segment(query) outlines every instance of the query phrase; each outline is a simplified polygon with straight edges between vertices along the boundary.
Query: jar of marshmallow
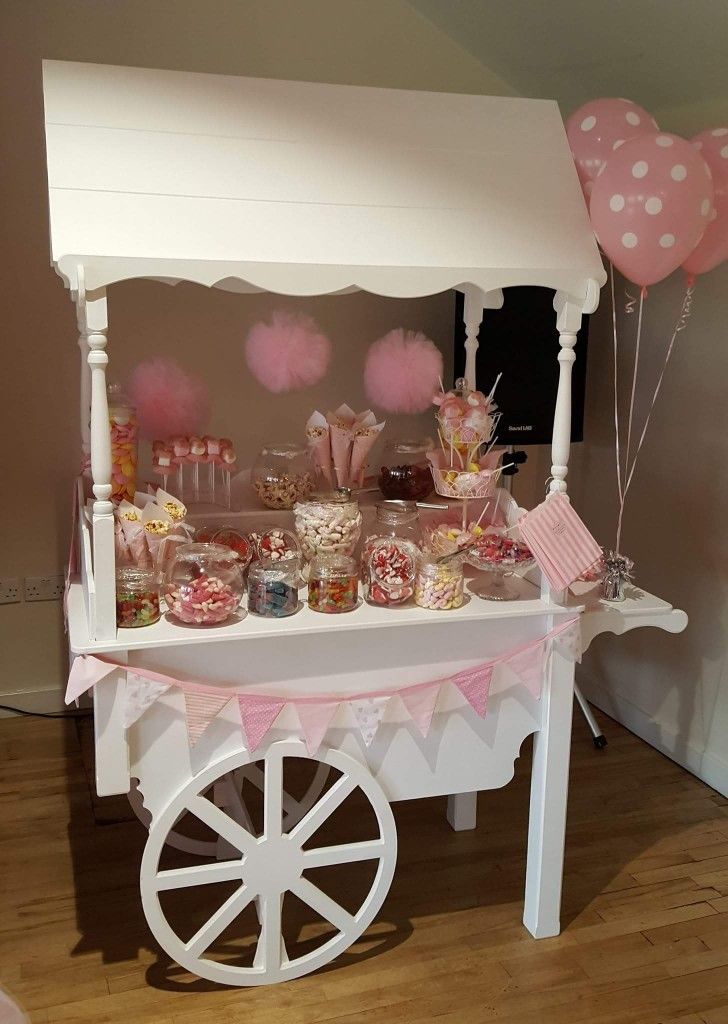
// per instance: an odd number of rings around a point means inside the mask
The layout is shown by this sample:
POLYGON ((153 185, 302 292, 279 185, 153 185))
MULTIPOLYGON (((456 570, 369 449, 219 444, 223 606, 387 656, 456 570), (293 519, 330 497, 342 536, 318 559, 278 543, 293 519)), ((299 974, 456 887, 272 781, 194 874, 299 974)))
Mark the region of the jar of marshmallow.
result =
POLYGON ((295 527, 304 558, 309 561, 319 554, 337 553, 352 556, 361 535, 362 517, 358 503, 351 495, 349 488, 341 488, 333 492, 314 493, 309 500, 296 503, 294 507, 295 527))

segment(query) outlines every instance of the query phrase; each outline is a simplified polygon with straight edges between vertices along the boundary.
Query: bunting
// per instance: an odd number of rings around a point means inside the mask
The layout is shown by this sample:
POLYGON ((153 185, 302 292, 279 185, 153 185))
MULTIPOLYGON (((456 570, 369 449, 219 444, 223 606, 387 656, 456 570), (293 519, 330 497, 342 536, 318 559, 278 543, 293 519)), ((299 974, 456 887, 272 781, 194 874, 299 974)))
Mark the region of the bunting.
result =
POLYGON ((246 692, 179 679, 137 666, 128 666, 95 656, 80 656, 75 659, 69 676, 66 703, 72 702, 117 669, 126 670, 123 716, 124 728, 130 727, 172 686, 182 688, 190 747, 194 746, 211 723, 232 699, 236 699, 248 748, 253 751, 259 747, 286 704, 294 704, 308 753, 313 756, 322 743, 339 706, 348 704, 367 748, 373 743, 392 695, 399 696, 412 721, 424 738, 429 734, 442 687, 452 683, 480 718, 486 715, 494 669, 505 664, 536 699, 540 697, 546 658, 552 645, 569 660, 580 660, 582 639, 578 617, 559 625, 542 638, 448 677, 377 692, 341 695, 331 694, 289 700, 281 696, 246 692))

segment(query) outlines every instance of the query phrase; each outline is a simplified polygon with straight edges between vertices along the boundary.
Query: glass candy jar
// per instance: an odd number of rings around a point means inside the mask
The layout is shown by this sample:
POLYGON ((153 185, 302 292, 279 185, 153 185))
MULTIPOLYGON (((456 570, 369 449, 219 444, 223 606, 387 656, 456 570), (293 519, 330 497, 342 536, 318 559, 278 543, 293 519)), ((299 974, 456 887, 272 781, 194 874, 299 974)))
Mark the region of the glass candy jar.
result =
POLYGON ((433 491, 433 480, 426 452, 433 447, 431 439, 427 438, 419 440, 392 440, 386 447, 378 480, 379 489, 385 498, 410 501, 422 500, 433 491))
POLYGON ((261 559, 252 565, 248 574, 248 611, 264 617, 285 617, 293 614, 299 609, 298 592, 300 561, 296 558, 274 561, 267 559, 261 559))
POLYGON ((158 574, 153 570, 128 567, 116 570, 116 623, 118 628, 132 628, 150 625, 158 621, 160 617, 158 574))
POLYGON ((381 605, 398 604, 408 600, 413 594, 417 561, 420 556, 421 535, 418 510, 414 502, 394 502, 384 501, 376 504, 375 532, 366 539, 362 556, 362 580, 365 598, 369 603, 381 605))
POLYGON ((136 481, 138 450, 138 428, 136 410, 129 399, 118 384, 110 384, 107 389, 112 463, 112 487, 111 500, 117 503, 123 500, 133 501, 136 490, 136 481))
POLYGON ((326 613, 338 613, 351 611, 356 608, 358 601, 358 577, 356 563, 350 556, 338 553, 319 554, 311 561, 308 584, 308 605, 313 610, 326 613))
POLYGON ((226 546, 210 543, 193 543, 182 545, 178 548, 172 563, 165 575, 164 592, 169 612, 177 619, 186 624, 214 626, 226 621, 237 609, 244 590, 242 569, 237 553, 226 546))
POLYGON ((256 458, 251 473, 251 482, 260 501, 268 508, 290 510, 296 502, 305 500, 312 492, 314 485, 314 477, 308 448, 297 444, 270 444, 263 447, 256 458))
POLYGON ((301 545, 303 557, 310 562, 317 554, 336 553, 352 556, 361 535, 362 517, 358 502, 351 497, 351 491, 347 488, 341 488, 333 493, 314 493, 308 501, 297 503, 294 510, 295 516, 295 529, 301 545))
POLYGON ((253 557, 253 545, 247 535, 233 527, 226 525, 215 531, 210 538, 212 543, 229 548, 238 555, 240 567, 243 574, 248 567, 253 557))
POLYGON ((449 610, 458 608, 464 603, 464 582, 463 569, 459 559, 451 559, 447 561, 438 561, 428 555, 421 559, 418 567, 415 588, 415 602, 420 607, 435 610, 449 610))

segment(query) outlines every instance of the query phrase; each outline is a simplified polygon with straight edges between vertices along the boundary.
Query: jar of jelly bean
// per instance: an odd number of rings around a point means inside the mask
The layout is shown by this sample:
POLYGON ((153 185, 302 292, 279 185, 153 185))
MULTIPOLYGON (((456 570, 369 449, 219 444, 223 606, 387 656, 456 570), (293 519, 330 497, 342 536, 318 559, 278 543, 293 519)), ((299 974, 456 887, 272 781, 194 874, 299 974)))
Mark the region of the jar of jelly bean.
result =
POLYGON ((439 561, 429 556, 423 556, 418 567, 414 595, 416 604, 420 607, 435 610, 449 610, 461 607, 464 599, 464 582, 463 569, 457 558, 446 561, 439 561))
POLYGON ((313 610, 326 613, 336 613, 352 611, 356 608, 358 601, 358 580, 357 565, 352 557, 339 553, 329 553, 315 556, 310 565, 308 584, 308 605, 313 610))
POLYGON ((116 570, 116 623, 118 628, 132 628, 150 625, 158 621, 160 617, 160 607, 158 578, 157 573, 152 570, 127 567, 116 570))
POLYGON ((284 617, 294 614, 299 608, 298 591, 300 562, 297 557, 283 560, 260 559, 252 564, 249 570, 247 586, 248 600, 248 608, 250 612, 263 617, 284 617))
POLYGON ((393 440, 386 446, 378 480, 379 489, 385 498, 409 501, 422 500, 433 491, 433 480, 427 453, 433 446, 430 437, 416 440, 393 440))

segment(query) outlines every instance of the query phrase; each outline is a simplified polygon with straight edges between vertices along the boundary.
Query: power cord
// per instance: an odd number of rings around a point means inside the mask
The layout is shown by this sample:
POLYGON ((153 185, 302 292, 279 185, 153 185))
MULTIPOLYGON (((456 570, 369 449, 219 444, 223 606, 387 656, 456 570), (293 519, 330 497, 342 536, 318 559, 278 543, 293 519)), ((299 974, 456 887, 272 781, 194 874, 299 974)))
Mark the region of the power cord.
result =
POLYGON ((74 719, 91 717, 92 711, 72 711, 53 713, 47 713, 30 710, 2 704, 0 704, 0 710, 8 711, 20 715, 24 716, 57 719, 74 719))

